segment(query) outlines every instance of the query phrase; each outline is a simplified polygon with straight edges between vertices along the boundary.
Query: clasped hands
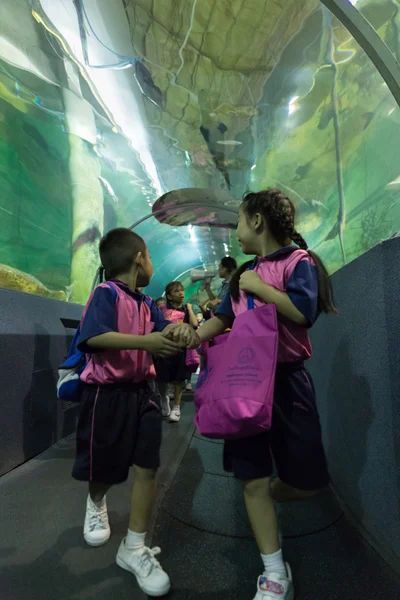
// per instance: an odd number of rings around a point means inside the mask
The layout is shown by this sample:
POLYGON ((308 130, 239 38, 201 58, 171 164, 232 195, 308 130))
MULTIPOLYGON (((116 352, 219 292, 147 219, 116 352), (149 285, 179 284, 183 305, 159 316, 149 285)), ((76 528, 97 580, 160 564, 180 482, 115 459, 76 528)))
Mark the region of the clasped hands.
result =
POLYGON ((178 349, 188 348, 193 349, 198 347, 201 343, 198 335, 195 329, 191 325, 183 323, 185 324, 172 324, 166 327, 163 332, 162 335, 168 339, 176 344, 178 349))

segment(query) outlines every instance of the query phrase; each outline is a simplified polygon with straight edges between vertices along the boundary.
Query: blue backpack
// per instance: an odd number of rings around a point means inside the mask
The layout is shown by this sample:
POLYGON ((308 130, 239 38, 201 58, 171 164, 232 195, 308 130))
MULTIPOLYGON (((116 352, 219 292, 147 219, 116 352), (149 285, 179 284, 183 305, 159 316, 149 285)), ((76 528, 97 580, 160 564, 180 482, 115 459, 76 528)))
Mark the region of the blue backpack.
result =
MULTIPOLYGON (((57 384, 57 394, 58 398, 65 402, 70 402, 75 403, 80 402, 81 398, 82 388, 81 375, 88 363, 86 354, 81 351, 77 348, 77 344, 80 334, 81 328, 79 324, 71 344, 66 360, 60 366, 58 370, 59 377, 57 384)), ((112 284, 108 284, 115 299, 117 296, 117 292, 115 288, 112 284)))

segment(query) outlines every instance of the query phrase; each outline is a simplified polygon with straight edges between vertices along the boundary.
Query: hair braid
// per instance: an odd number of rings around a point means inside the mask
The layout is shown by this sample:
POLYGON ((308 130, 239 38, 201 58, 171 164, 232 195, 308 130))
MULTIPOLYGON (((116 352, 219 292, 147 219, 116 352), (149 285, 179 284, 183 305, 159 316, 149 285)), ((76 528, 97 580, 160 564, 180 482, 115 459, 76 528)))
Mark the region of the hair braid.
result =
POLYGON ((294 230, 291 236, 292 241, 300 248, 304 250, 308 251, 308 245, 307 243, 301 234, 296 231, 298 230, 294 230))
MULTIPOLYGON (((318 272, 318 297, 319 309, 328 313, 333 313, 337 312, 334 305, 331 283, 324 264, 318 255, 308 249, 308 245, 304 238, 295 228, 295 205, 280 189, 268 189, 256 193, 250 192, 244 198, 242 207, 247 216, 251 217, 259 213, 264 217, 269 235, 273 237, 283 247, 292 241, 300 248, 307 251, 314 262, 318 272)), ((239 280, 242 273, 248 268, 252 261, 242 265, 232 278, 230 288, 231 294, 234 300, 239 299, 239 280)))

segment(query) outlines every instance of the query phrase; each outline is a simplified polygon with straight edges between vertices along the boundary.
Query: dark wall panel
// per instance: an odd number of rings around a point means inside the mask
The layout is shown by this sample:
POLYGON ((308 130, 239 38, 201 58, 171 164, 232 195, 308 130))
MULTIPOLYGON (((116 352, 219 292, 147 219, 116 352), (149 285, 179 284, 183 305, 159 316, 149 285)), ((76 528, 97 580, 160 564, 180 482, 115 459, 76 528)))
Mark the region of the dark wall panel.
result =
POLYGON ((83 307, 0 288, 0 476, 41 452, 60 439, 71 433, 75 428, 77 408, 63 409, 56 396, 57 368, 66 355, 74 330, 73 326, 80 318, 83 307))
POLYGON ((388 560, 400 570, 400 377, 400 275, 399 271, 400 238, 393 238, 376 247, 339 271, 332 277, 337 304, 340 312, 339 316, 322 317, 312 331, 314 354, 309 366, 315 381, 323 430, 333 483, 336 490, 368 539, 388 560))

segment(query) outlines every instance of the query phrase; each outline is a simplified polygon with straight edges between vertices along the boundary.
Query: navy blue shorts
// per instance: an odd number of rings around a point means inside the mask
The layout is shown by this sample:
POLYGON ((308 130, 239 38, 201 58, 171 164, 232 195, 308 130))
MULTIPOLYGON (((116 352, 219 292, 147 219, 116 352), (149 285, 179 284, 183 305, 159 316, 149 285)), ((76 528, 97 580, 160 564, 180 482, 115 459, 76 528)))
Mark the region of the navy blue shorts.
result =
POLYGON ((124 482, 128 477, 130 467, 134 465, 146 469, 157 469, 160 464, 160 452, 162 437, 162 418, 158 398, 146 381, 138 384, 119 384, 103 386, 85 385, 83 390, 80 414, 77 430, 77 441, 76 458, 72 475, 77 480, 111 485, 124 482))
POLYGON ((306 370, 302 362, 278 364, 275 385, 273 417, 271 431, 255 436, 234 440, 226 440, 224 447, 224 468, 243 481, 258 479, 271 476, 274 471, 273 460, 280 479, 285 483, 298 489, 307 491, 318 490, 328 485, 330 479, 322 440, 320 421, 316 404, 315 391, 311 376, 306 370))

